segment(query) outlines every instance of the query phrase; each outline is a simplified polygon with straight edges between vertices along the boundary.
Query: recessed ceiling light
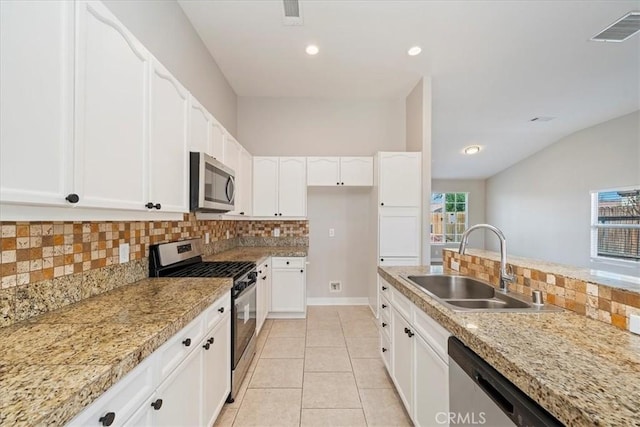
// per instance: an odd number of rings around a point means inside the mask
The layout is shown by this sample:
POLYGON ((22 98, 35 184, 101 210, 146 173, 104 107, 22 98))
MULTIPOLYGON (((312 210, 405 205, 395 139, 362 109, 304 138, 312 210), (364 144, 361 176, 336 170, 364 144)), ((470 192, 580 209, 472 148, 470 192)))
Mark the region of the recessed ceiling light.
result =
POLYGON ((305 50, 308 55, 315 55, 319 53, 319 48, 315 45, 308 45, 305 50))
POLYGON ((415 56, 421 53, 422 49, 418 46, 414 46, 409 49, 407 53, 411 56, 415 56))
POLYGON ((480 146, 476 145, 471 145, 473 146, 469 146, 464 149, 464 154, 471 155, 478 153, 481 149, 480 146))

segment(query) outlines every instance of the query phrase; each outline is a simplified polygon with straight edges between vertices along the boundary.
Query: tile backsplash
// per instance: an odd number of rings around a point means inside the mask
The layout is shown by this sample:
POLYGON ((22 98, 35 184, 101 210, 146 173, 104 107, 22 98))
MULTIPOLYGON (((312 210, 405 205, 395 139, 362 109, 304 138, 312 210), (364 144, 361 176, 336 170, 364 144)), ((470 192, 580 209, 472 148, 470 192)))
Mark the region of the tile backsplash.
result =
POLYGON ((205 255, 242 244, 239 237, 244 237, 258 243, 271 237, 274 229, 279 227, 281 236, 288 242, 295 241, 305 243, 308 236, 308 221, 295 221, 199 220, 190 212, 180 221, 46 222, 0 222, 0 327, 5 326, 30 317, 141 279, 148 276, 148 245, 192 238, 202 238, 209 232, 210 245, 205 246, 205 255), (119 264, 119 245, 124 243, 130 244, 129 263, 119 264))
MULTIPOLYGON (((587 317, 610 324, 624 330, 628 330, 628 319, 630 314, 640 315, 640 293, 579 279, 573 278, 568 275, 547 272, 529 266, 509 263, 516 278, 515 282, 509 284, 509 290, 526 295, 531 295, 532 290, 541 290, 546 302, 566 309, 587 317)), ((497 287, 499 282, 500 261, 469 254, 461 255, 455 251, 443 250, 445 271, 458 271, 462 274, 480 279, 497 287), (452 268, 452 261, 459 263, 459 268, 452 268)))

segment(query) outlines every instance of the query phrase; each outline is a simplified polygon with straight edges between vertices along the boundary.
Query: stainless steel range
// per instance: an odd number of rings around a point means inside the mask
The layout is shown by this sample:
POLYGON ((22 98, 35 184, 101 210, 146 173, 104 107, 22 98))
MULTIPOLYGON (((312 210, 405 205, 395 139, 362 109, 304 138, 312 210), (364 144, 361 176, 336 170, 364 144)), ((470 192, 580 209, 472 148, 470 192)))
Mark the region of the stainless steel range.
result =
POLYGON ((252 262, 206 262, 202 260, 202 248, 200 239, 195 239, 150 246, 149 262, 150 277, 226 277, 233 278, 234 284, 231 293, 232 319, 231 328, 232 343, 231 350, 231 367, 232 383, 231 392, 227 400, 230 404, 233 401, 255 353, 256 309, 256 283, 257 277, 256 264, 252 262))

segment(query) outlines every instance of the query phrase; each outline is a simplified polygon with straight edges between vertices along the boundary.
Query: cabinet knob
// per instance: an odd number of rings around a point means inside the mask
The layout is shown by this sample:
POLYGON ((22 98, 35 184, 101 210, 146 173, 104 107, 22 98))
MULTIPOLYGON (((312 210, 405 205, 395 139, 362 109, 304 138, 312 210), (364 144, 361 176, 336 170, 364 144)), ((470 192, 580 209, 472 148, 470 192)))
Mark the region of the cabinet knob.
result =
POLYGON ((64 198, 70 203, 74 203, 72 204, 78 203, 79 199, 79 197, 77 194, 73 193, 72 193, 68 195, 64 198))
POLYGON ((209 350, 210 348, 210 344, 211 343, 207 342, 203 345, 203 347, 205 350, 209 350))
POLYGON ((240 215, 245 215, 245 212, 240 212, 240 215))
POLYGON ((409 331, 408 334, 409 338, 410 338, 415 335, 414 334, 412 331, 409 331))
POLYGON ((162 407, 163 401, 162 399, 157 399, 157 400, 151 403, 151 406, 155 409, 153 410, 158 410, 162 407))
POLYGON ((288 261, 286 261, 286 264, 288 265, 291 263, 288 261))
POLYGON ((214 337, 210 337, 207 341, 209 344, 213 344, 215 340, 215 338, 214 337))
POLYGON ((162 209, 161 208, 161 204, 160 203, 156 203, 154 207, 158 210, 162 209))
POLYGON ((264 276, 260 279, 265 280, 266 280, 267 276, 264 276))
POLYGON ((192 339, 188 338, 183 341, 182 340, 182 344, 186 346, 187 347, 189 347, 191 344, 191 340, 192 339))
POLYGON ((380 306, 384 309, 388 307, 387 306, 386 304, 382 304, 382 306, 380 306))
POLYGON ((383 328, 387 326, 387 323, 382 322, 384 323, 381 324, 383 328))
POLYGON ((278 214, 276 213, 273 215, 278 216, 278 214))
POLYGON ((337 182, 336 185, 340 185, 340 182, 337 182))
POLYGON ((282 213, 279 213, 279 216, 282 216, 282 213))
POLYGON ((258 270, 258 274, 261 274, 262 272, 262 270, 258 270))
POLYGON ((300 272, 303 273, 304 271, 305 270, 301 269, 300 272))
POLYGON ((342 185, 344 185, 344 182, 339 183, 342 185))
POLYGON ((110 426, 114 422, 116 413, 112 412, 108 412, 103 416, 99 418, 99 422, 104 426, 110 426))
POLYGON ((218 312, 223 313, 224 313, 224 309, 225 311, 224 307, 220 307, 218 310, 218 312))
POLYGON ((382 290, 385 291, 388 289, 386 286, 382 286, 382 290))
POLYGON ((380 261, 383 262, 384 262, 384 258, 381 258, 380 261))
POLYGON ((380 205, 383 206, 384 206, 384 203, 381 202, 380 205))
POLYGON ((383 353, 387 351, 387 348, 382 347, 382 351, 383 353))
POLYGON ((144 206, 149 209, 152 209, 156 206, 151 202, 149 202, 144 206))

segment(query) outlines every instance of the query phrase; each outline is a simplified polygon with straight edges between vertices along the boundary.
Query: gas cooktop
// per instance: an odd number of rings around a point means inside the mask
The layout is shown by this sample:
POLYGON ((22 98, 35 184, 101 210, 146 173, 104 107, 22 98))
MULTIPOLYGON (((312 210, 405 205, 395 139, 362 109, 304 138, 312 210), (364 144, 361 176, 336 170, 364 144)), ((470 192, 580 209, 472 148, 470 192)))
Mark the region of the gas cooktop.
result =
POLYGON ((163 276, 166 277, 233 277, 235 281, 256 267, 255 263, 242 261, 236 262, 204 262, 204 261, 176 268, 166 272, 163 276))

